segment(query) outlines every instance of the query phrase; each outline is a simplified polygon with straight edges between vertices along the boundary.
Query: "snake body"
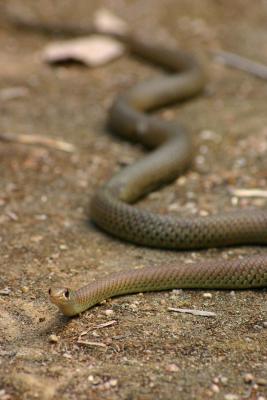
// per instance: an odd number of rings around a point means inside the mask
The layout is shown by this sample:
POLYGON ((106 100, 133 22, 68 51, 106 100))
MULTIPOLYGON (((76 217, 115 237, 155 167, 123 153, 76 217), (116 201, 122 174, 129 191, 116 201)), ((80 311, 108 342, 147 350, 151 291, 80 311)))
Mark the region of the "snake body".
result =
MULTIPOLYGON (((193 154, 191 137, 182 126, 176 123, 165 121, 147 112, 173 102, 183 100, 196 95, 202 91, 206 81, 205 75, 201 67, 194 58, 180 51, 150 44, 131 36, 119 36, 134 53, 173 72, 135 86, 124 94, 118 96, 110 110, 108 124, 110 128, 128 139, 140 142, 153 151, 140 160, 115 175, 97 191, 91 202, 91 218, 97 226, 117 237, 138 244, 152 247, 174 249, 193 249, 245 244, 267 244, 267 210, 244 210, 203 217, 176 217, 157 214, 137 207, 132 204, 158 186, 172 180, 184 171, 190 164, 193 154)), ((156 268, 146 268, 139 270, 130 270, 111 275, 75 291, 64 288, 50 289, 50 298, 67 316, 75 315, 111 296, 128 293, 179 288, 204 288, 241 289, 267 286, 267 255, 265 256, 254 256, 234 261, 216 260, 195 265, 189 264, 156 268)))

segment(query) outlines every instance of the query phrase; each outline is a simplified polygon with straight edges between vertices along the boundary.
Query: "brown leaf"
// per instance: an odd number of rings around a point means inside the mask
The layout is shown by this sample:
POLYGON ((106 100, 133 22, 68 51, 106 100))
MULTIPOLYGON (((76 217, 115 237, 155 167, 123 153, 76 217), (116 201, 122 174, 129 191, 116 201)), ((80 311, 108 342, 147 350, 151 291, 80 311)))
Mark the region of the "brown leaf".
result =
POLYGON ((83 37, 81 38, 52 43, 45 48, 43 52, 43 57, 46 62, 51 63, 57 63, 72 60, 83 63, 89 66, 94 67, 105 64, 122 55, 124 51, 124 46, 119 42, 117 40, 99 35, 92 35, 89 37, 83 37))

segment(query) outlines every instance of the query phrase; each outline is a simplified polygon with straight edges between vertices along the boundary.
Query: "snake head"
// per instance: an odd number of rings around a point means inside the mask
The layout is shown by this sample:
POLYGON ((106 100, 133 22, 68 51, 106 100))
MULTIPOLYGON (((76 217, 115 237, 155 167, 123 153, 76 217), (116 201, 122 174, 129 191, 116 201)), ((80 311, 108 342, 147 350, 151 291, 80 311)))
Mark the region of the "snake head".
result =
POLYGON ((54 288, 50 288, 48 292, 50 299, 50 301, 58 307, 64 314, 68 316, 72 316, 74 314, 73 311, 74 296, 72 290, 68 288, 62 288, 56 287, 54 288))
POLYGON ((60 288, 56 287, 54 288, 50 288, 48 292, 50 297, 51 302, 57 305, 64 304, 66 304, 70 299, 70 289, 66 288, 60 288))

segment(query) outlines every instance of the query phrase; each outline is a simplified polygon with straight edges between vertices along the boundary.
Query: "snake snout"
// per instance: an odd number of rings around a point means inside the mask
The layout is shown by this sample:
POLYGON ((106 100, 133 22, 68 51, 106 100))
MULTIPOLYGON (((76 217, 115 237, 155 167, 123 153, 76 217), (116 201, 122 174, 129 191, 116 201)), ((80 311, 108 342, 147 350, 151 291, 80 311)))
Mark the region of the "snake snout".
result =
POLYGON ((66 288, 60 288, 56 287, 54 288, 50 288, 48 291, 48 293, 50 297, 51 302, 58 305, 67 303, 70 297, 70 289, 66 288))

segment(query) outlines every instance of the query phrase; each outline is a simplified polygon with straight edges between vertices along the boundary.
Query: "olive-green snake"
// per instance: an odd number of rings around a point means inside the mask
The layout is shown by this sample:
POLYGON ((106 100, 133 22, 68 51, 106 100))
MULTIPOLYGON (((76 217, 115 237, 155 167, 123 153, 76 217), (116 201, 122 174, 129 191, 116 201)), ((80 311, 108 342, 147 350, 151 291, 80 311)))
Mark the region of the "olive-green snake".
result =
MULTIPOLYGON (((165 121, 146 112, 173 102, 185 99, 200 93, 206 83, 205 75, 196 60, 183 52, 144 42, 131 35, 118 37, 137 55, 161 66, 172 73, 137 85, 116 99, 109 113, 109 125, 111 129, 129 139, 137 141, 154 150, 142 159, 113 176, 110 181, 98 190, 91 201, 91 218, 95 224, 107 232, 120 238, 140 245, 171 249, 188 249, 205 248, 243 244, 267 244, 267 210, 244 210, 203 217, 175 217, 156 214, 143 209, 139 209, 131 204, 164 182, 171 181, 185 170, 189 165, 193 155, 190 135, 178 124, 165 121)), ((121 294, 177 288, 241 289, 267 286, 267 254, 229 261, 218 259, 203 263, 128 270, 107 276, 75 291, 65 288, 53 288, 49 290, 51 301, 58 306, 65 315, 71 316, 79 313, 109 297, 121 294)))

